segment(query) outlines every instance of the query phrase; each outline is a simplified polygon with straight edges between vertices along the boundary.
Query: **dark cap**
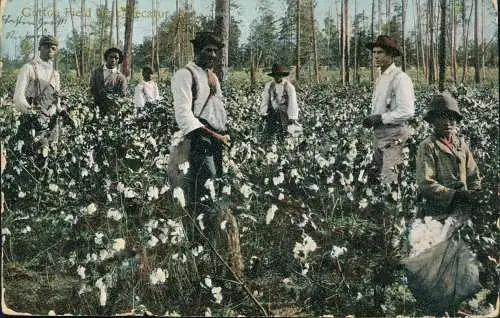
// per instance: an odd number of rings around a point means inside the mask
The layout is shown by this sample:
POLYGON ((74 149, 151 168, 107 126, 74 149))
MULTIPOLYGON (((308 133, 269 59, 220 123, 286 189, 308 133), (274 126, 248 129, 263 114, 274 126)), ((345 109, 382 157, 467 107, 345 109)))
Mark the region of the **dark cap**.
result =
POLYGON ((220 48, 224 47, 224 45, 220 39, 214 32, 203 31, 198 33, 197 34, 195 38, 191 40, 191 42, 195 48, 196 49, 200 49, 207 45, 214 45, 218 48, 220 49, 220 48))
POLYGON ((423 118, 425 121, 430 122, 439 114, 445 114, 447 113, 454 117, 455 117, 459 122, 463 117, 459 110, 457 100, 451 96, 450 92, 443 92, 441 93, 435 94, 432 98, 430 102, 430 109, 423 118))
POLYGON ((289 72, 283 65, 275 63, 272 66, 271 72, 266 75, 273 77, 276 76, 280 76, 284 77, 289 75, 289 72))
POLYGON ((111 53, 115 52, 119 54, 119 60, 118 64, 121 64, 123 61, 124 56, 122 51, 119 49, 115 47, 112 47, 108 49, 104 52, 104 59, 107 60, 107 58, 111 53))
POLYGON ((39 41, 39 46, 46 45, 54 45, 58 46, 58 41, 54 36, 50 35, 45 35, 41 37, 39 41))
POLYGON ((380 47, 384 49, 384 50, 388 50, 393 54, 391 55, 395 57, 401 55, 401 53, 399 49, 396 45, 393 39, 386 35, 379 35, 374 43, 369 43, 365 46, 370 50, 376 47, 380 47))

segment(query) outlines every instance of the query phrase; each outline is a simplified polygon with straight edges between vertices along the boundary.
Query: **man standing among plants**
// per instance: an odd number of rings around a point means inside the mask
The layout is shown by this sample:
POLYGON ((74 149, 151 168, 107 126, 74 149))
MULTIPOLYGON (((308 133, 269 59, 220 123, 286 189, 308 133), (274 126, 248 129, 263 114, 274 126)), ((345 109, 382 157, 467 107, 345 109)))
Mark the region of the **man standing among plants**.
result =
POLYGON ((46 35, 39 40, 39 55, 22 67, 18 75, 14 93, 14 106, 21 114, 17 137, 24 142, 26 153, 35 154, 39 149, 35 149, 35 140, 38 139, 42 141, 42 148, 47 148, 49 143, 57 142, 60 132, 59 115, 67 116, 67 112, 61 107, 59 95, 60 95, 60 80, 59 73, 54 69, 53 62, 58 49, 58 41, 54 36, 46 35))
POLYGON ((385 35, 381 35, 372 43, 367 44, 367 48, 372 50, 374 62, 381 70, 381 76, 377 79, 373 92, 371 114, 363 120, 363 127, 374 129, 374 142, 375 150, 374 159, 377 171, 384 185, 398 184, 398 174, 397 165, 401 163, 403 150, 409 134, 406 122, 414 116, 414 95, 413 84, 409 76, 394 65, 394 58, 401 55, 393 40, 385 35))
POLYGON ((104 54, 105 64, 94 70, 90 81, 91 91, 95 102, 98 106, 102 115, 115 114, 121 109, 116 99, 127 95, 128 82, 125 76, 119 71, 118 67, 123 61, 123 52, 117 48, 113 47, 106 50, 104 54))
POLYGON ((189 167, 185 188, 188 202, 198 204, 203 196, 210 193, 205 187, 206 180, 222 177, 222 152, 223 146, 229 146, 229 137, 223 134, 227 131, 226 125, 227 117, 219 80, 211 70, 215 64, 218 50, 222 48, 223 44, 213 32, 200 32, 192 41, 195 55, 194 60, 175 73, 172 79, 172 90, 174 102, 175 119, 185 138, 189 140, 191 146, 188 157, 189 167))
POLYGON ((283 65, 275 64, 272 67, 272 72, 267 74, 275 79, 266 84, 262 93, 262 100, 259 112, 262 120, 266 122, 265 127, 266 136, 270 136, 277 134, 279 139, 282 140, 287 132, 288 125, 297 123, 299 109, 297 102, 296 93, 294 85, 284 78, 290 74, 283 65))

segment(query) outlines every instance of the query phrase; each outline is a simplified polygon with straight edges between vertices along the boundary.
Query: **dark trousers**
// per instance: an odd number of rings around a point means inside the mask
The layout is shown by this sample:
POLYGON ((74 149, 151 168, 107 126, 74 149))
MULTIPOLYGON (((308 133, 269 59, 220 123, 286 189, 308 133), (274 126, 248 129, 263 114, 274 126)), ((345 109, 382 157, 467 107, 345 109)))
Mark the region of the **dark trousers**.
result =
MULTIPOLYGON (((209 189, 205 188, 205 182, 209 179, 221 178, 222 174, 222 144, 202 131, 196 131, 188 137, 191 139, 191 147, 189 157, 189 162, 190 166, 188 172, 186 188, 187 192, 187 201, 195 204, 200 203, 201 198, 206 195, 210 197, 210 193, 209 189)), ((217 184, 214 184, 217 194, 218 188, 217 184)))
POLYGON ((288 117, 287 113, 279 109, 274 109, 271 107, 269 107, 268 115, 266 117, 266 126, 264 131, 266 136, 272 136, 277 135, 278 139, 283 140, 287 132, 288 122, 288 117))

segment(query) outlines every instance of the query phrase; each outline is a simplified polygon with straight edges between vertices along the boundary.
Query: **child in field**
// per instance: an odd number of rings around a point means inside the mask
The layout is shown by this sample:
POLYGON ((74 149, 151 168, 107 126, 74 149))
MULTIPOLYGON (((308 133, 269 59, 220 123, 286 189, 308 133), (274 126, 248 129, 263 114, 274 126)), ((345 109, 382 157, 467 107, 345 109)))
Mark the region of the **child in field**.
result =
POLYGON ((156 104, 160 98, 157 83, 153 80, 152 76, 154 73, 153 69, 149 66, 144 66, 142 72, 143 80, 136 86, 134 96, 134 103, 136 107, 143 107, 149 104, 156 104))

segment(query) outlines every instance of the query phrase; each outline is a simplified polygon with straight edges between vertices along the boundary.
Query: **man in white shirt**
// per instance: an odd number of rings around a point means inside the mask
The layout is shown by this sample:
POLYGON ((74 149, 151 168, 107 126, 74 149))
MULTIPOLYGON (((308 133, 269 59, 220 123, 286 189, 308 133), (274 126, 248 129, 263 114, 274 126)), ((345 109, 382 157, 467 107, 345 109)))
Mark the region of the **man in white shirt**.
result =
POLYGON ((103 115, 114 114, 119 111, 120 106, 116 101, 117 97, 123 97, 127 95, 128 82, 125 76, 119 71, 118 67, 123 61, 123 52, 119 49, 113 47, 106 50, 104 54, 105 64, 94 70, 90 81, 91 91, 95 102, 103 115))
POLYGON ((266 126, 265 131, 267 136, 278 135, 279 139, 283 139, 287 131, 288 124, 296 124, 298 117, 298 107, 295 88, 293 84, 288 81, 285 77, 289 75, 289 73, 284 66, 275 63, 272 67, 272 72, 267 74, 275 79, 266 84, 262 93, 262 100, 259 112, 262 120, 266 122, 266 126))
POLYGON ((26 153, 32 153, 36 151, 35 146, 31 141, 34 138, 32 132, 35 132, 36 139, 40 139, 45 146, 50 142, 57 142, 60 131, 58 120, 59 115, 68 115, 60 104, 60 80, 59 73, 53 68, 53 61, 58 49, 58 40, 54 37, 50 35, 44 35, 39 42, 39 55, 22 67, 18 75, 13 98, 15 109, 21 113, 20 119, 21 123, 18 129, 17 138, 24 141, 25 149, 26 153))
POLYGON ((366 47, 372 50, 375 65, 381 68, 381 74, 375 84, 372 100, 371 115, 363 119, 363 125, 368 128, 374 128, 374 142, 375 150, 374 159, 377 170, 380 175, 382 183, 388 185, 398 183, 398 166, 402 161, 402 152, 408 138, 408 130, 406 122, 414 116, 414 95, 413 84, 409 76, 394 65, 394 58, 401 54, 392 39, 385 35, 380 35, 374 43, 369 43, 366 47))
POLYGON ((136 107, 143 107, 148 104, 155 104, 159 99, 159 94, 158 87, 156 83, 152 78, 153 73, 154 73, 153 69, 149 66, 144 66, 142 72, 143 80, 136 86, 134 96, 134 103, 136 107))
POLYGON ((189 62, 186 66, 175 73, 172 79, 171 89, 173 94, 175 118, 178 125, 185 137, 190 139, 191 145, 189 157, 189 169, 187 175, 187 181, 184 188, 187 193, 187 201, 193 203, 198 203, 203 196, 210 193, 205 187, 205 182, 210 178, 222 177, 222 148, 229 145, 228 136, 225 135, 227 118, 224 102, 218 77, 211 70, 215 64, 218 50, 224 45, 213 32, 201 32, 192 40, 195 56, 193 62, 189 62))

